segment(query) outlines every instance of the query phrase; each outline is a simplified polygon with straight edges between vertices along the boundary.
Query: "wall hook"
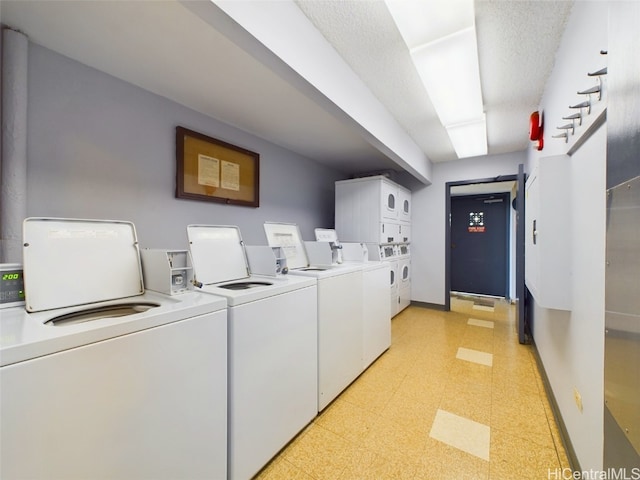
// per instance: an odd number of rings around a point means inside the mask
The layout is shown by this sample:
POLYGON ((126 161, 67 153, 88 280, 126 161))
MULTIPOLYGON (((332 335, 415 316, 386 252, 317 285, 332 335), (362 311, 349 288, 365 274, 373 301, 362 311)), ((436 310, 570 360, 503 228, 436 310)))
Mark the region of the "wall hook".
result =
POLYGON ((571 130, 571 132, 572 136, 575 132, 575 128, 573 122, 571 124, 567 124, 562 126, 557 127, 557 129, 561 130, 565 130, 567 133, 568 135, 568 131, 571 130))
POLYGON ((599 102, 601 99, 601 85, 599 84, 582 91, 580 91, 576 92, 580 95, 586 95, 597 94, 597 98, 599 102))
POLYGON ((577 121, 578 119, 578 126, 582 125, 582 113, 580 112, 578 112, 571 115, 564 117, 562 117, 562 119, 567 120, 572 120, 574 123, 576 119, 577 121))
POLYGON ((569 106, 569 108, 574 109, 579 109, 586 108, 587 110, 587 114, 590 114, 591 110, 591 104, 590 100, 588 100, 572 106, 569 106))
POLYGON ((607 67, 605 67, 595 72, 590 73, 586 74, 591 77, 598 76, 607 75, 607 67))

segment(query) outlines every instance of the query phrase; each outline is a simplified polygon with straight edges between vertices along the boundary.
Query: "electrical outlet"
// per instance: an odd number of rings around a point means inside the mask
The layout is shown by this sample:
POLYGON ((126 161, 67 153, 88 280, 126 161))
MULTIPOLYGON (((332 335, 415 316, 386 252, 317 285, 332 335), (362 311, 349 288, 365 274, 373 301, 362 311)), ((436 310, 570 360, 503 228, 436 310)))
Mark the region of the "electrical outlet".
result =
POLYGON ((578 409, 582 414, 583 411, 583 407, 582 398, 580 393, 575 386, 573 390, 574 398, 575 402, 578 409))

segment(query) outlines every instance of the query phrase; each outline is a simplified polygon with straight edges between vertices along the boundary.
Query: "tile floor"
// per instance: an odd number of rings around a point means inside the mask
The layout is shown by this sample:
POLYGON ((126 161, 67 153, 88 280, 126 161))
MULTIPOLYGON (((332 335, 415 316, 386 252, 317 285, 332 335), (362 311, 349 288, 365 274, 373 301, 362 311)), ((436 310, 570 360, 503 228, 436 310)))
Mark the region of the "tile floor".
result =
POLYGON ((489 302, 484 298, 475 303, 471 297, 452 297, 452 313, 411 306, 392 320, 392 346, 255 477, 260 480, 349 480, 528 479, 558 478, 554 473, 569 466, 530 346, 518 345, 513 307, 504 301, 489 302))

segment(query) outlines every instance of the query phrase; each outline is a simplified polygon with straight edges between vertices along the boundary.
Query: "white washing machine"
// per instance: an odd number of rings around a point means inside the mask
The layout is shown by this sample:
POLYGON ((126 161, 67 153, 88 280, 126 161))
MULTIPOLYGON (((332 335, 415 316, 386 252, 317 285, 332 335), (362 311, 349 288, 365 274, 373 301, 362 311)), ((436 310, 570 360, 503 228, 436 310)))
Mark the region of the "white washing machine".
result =
POLYGON ((398 273, 399 281, 398 290, 399 304, 398 313, 400 312, 409 306, 411 302, 411 265, 410 248, 409 244, 400 244, 397 246, 398 254, 398 273))
POLYGON ((251 275, 239 229, 233 226, 189 225, 187 231, 197 285, 201 285, 201 291, 226 297, 228 301, 229 394, 228 455, 229 479, 250 479, 283 447, 317 415, 317 313, 315 307, 317 300, 316 279, 282 275, 272 277, 251 275))
POLYGON ((291 224, 268 222, 264 226, 269 246, 279 248, 283 253, 291 276, 317 278, 318 285, 317 306, 318 330, 317 334, 318 344, 318 412, 323 410, 334 399, 363 371, 363 327, 362 323, 363 309, 363 294, 362 265, 356 263, 333 265, 310 266, 306 250, 297 225, 291 224))
POLYGON ((342 254, 345 262, 357 261, 362 262, 363 274, 363 371, 367 368, 383 353, 391 346, 391 323, 390 304, 388 300, 390 271, 390 262, 368 260, 368 249, 364 243, 344 243, 342 254))
POLYGON ((144 290, 135 227, 129 222, 33 218, 24 221, 24 270, 26 305, 0 310, 0 443, 0 478, 101 479, 128 478, 165 479, 224 478, 226 474, 226 299, 193 292, 174 297, 144 290))

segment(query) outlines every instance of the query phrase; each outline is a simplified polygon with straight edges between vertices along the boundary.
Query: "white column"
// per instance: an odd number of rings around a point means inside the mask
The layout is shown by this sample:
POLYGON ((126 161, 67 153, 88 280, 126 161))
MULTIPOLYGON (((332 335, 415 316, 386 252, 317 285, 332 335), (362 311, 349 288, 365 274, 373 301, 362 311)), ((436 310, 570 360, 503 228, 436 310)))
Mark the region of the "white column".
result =
POLYGON ((2 32, 2 157, 0 167, 1 185, 0 192, 0 262, 22 263, 22 222, 27 213, 27 92, 28 70, 28 36, 5 27, 2 32))

